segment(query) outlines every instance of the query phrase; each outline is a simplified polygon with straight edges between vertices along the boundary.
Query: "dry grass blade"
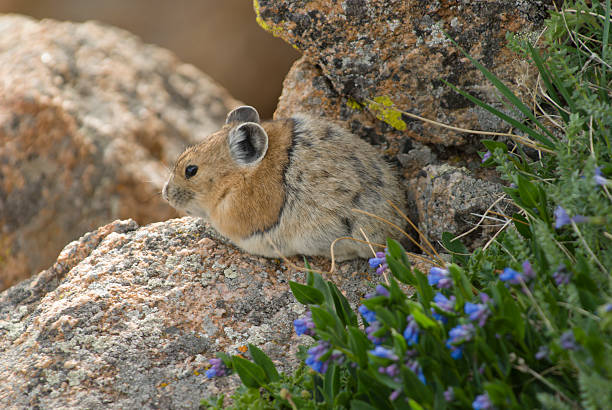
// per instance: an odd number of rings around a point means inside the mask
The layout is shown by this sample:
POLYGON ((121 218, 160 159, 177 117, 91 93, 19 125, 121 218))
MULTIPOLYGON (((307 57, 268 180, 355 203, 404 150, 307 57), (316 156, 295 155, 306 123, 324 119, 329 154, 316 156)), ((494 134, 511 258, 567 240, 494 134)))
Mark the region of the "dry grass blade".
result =
MULTIPOLYGON (((440 256, 427 238, 409 218, 391 201, 387 199, 387 201, 403 219, 405 219, 410 225, 419 235, 431 249, 435 255, 437 259, 436 259, 440 264, 440 266, 445 266, 440 256)), ((416 245, 426 253, 431 256, 427 251, 419 245, 416 245)))

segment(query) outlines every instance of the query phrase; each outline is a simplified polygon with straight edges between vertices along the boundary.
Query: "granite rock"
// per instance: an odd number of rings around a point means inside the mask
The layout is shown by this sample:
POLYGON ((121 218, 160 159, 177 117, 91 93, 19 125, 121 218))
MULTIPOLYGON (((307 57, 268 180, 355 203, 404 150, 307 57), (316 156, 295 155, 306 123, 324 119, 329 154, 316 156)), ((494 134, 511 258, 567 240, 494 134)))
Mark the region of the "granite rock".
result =
POLYGON ((425 143, 444 153, 446 147, 458 147, 473 154, 478 137, 442 128, 409 118, 403 111, 462 128, 501 131, 508 126, 450 89, 442 80, 450 82, 504 110, 494 89, 481 74, 445 36, 444 31, 469 53, 502 79, 521 96, 520 78, 525 74, 526 64, 504 46, 506 32, 518 32, 526 36, 534 35, 542 24, 552 0, 425 1, 419 0, 319 1, 255 0, 254 5, 258 21, 263 28, 288 42, 303 53, 303 58, 296 62, 287 76, 277 110, 279 116, 306 110, 324 116, 345 121, 354 132, 371 141, 384 141, 388 156, 393 157, 406 150, 406 144, 425 143))
MULTIPOLYGON (((270 356, 279 370, 288 371, 297 364, 295 352, 299 343, 312 343, 308 336, 296 337, 291 321, 304 314, 305 307, 294 299, 288 285, 289 280, 304 282, 304 273, 281 261, 246 255, 224 242, 199 218, 185 217, 140 227, 132 220, 114 222, 87 234, 66 246, 52 267, 0 294, 0 407, 35 408, 197 408, 201 398, 216 394, 228 394, 239 385, 237 375, 209 380, 204 375, 208 362, 219 351, 237 355, 248 342, 258 346, 270 356)), ((368 274, 366 261, 340 263, 333 279, 354 307, 365 293, 372 290, 379 279, 368 274)), ((329 261, 323 258, 310 258, 314 269, 329 270, 329 261)), ((290 260, 297 264, 303 264, 297 256, 290 260)))
MULTIPOLYGON (((414 204, 413 215, 418 215, 417 219, 419 228, 431 243, 435 243, 441 240, 443 231, 459 235, 471 230, 481 219, 487 209, 495 203, 492 210, 501 214, 510 215, 515 211, 508 198, 497 200, 506 195, 501 191, 499 183, 486 181, 475 177, 467 169, 454 167, 447 164, 441 165, 427 165, 420 172, 418 176, 410 180, 406 185, 409 197, 414 204)), ((504 218, 489 219, 496 216, 489 213, 488 218, 477 228, 461 239, 471 249, 482 246, 502 227, 504 218)))
POLYGON ((128 32, 93 22, 79 24, 49 20, 38 21, 18 15, 2 15, 0 19, 0 290, 48 266, 66 243, 96 227, 118 218, 133 218, 141 224, 177 216, 159 195, 167 173, 165 164, 170 164, 187 144, 192 144, 218 128, 228 111, 239 103, 208 77, 190 65, 182 63, 168 51, 142 42, 128 32))

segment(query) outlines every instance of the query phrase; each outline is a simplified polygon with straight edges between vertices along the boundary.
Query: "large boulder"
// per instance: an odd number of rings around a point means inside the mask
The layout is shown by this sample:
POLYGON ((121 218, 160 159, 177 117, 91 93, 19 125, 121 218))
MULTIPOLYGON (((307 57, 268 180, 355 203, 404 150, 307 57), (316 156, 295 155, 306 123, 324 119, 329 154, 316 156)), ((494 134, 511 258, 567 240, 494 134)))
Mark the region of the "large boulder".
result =
POLYGON ((159 196, 167 171, 164 164, 170 164, 187 144, 193 143, 220 127, 228 110, 240 104, 208 77, 190 65, 182 63, 166 50, 145 44, 128 32, 92 22, 77 24, 48 20, 38 21, 18 15, 0 15, 0 290, 50 265, 65 244, 92 229, 118 218, 133 218, 140 223, 162 220, 177 215, 159 196))
MULTIPOLYGON (((65 247, 52 267, 0 294, 0 408, 197 408, 201 398, 220 393, 228 393, 238 385, 237 376, 208 380, 204 374, 209 361, 219 351, 237 355, 248 342, 256 345, 269 354, 280 370, 288 371, 298 363, 295 354, 299 340, 293 331, 292 321, 303 314, 305 307, 294 299, 287 284, 289 280, 304 281, 305 274, 277 260, 246 255, 224 242, 199 219, 186 217, 140 227, 133 221, 116 221, 87 234, 65 247)), ((365 262, 347 262, 339 265, 333 280, 354 306, 366 291, 374 287, 377 280, 364 272, 365 262)), ((313 268, 329 269, 329 260, 314 257, 311 261, 313 268)), ((297 256, 293 261, 301 265, 297 256)))
POLYGON ((523 0, 451 1, 394 0, 340 1, 325 0, 314 2, 271 0, 255 0, 254 6, 260 25, 269 32, 284 39, 302 52, 303 56, 293 67, 287 77, 277 111, 280 117, 296 111, 310 111, 320 115, 343 120, 358 134, 375 141, 388 141, 387 154, 392 157, 409 149, 417 142, 431 144, 443 152, 445 147, 458 147, 473 151, 471 136, 410 119, 402 110, 448 124, 469 129, 502 130, 505 125, 450 89, 442 80, 446 80, 502 108, 494 89, 443 33, 445 32, 474 57, 479 60, 520 94, 517 82, 525 70, 525 64, 504 46, 506 32, 520 32, 527 36, 534 34, 542 24, 552 0, 532 2, 523 0))

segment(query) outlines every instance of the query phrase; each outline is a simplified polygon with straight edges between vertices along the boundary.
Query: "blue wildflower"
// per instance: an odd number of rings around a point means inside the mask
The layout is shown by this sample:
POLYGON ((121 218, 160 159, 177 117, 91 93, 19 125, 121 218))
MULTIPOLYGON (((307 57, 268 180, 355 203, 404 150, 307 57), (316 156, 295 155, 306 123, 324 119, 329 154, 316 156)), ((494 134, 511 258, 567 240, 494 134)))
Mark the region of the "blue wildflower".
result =
POLYGON ((483 163, 487 161, 492 155, 490 151, 488 151, 483 155, 482 160, 481 162, 483 163))
POLYGON ((448 298, 441 293, 439 291, 434 297, 433 302, 442 310, 451 313, 454 311, 455 307, 455 303, 456 299, 455 296, 450 296, 452 297, 448 298))
POLYGON ((566 265, 561 264, 553 274, 552 276, 557 286, 564 285, 569 283, 572 275, 571 272, 568 272, 565 266, 566 265))
POLYGON ((597 166, 595 168, 594 183, 601 186, 606 185, 607 181, 607 180, 603 175, 601 169, 601 167, 597 166))
POLYGON ((446 345, 450 350, 450 354, 453 359, 457 360, 461 358, 463 353, 463 348, 461 347, 454 346, 447 343, 446 345))
POLYGON ((428 281, 431 286, 437 285, 436 286, 441 289, 444 288, 450 288, 452 285, 452 280, 448 270, 437 267, 431 267, 428 277, 428 281))
POLYGON ((444 397, 447 402, 452 402, 454 399, 454 391, 452 387, 448 387, 447 390, 444 391, 444 397))
POLYGON ((418 344, 419 334, 419 328, 413 316, 409 315, 407 319, 408 324, 405 329, 403 335, 406 340, 408 345, 411 346, 418 344))
POLYGON ((314 370, 320 373, 326 373, 329 363, 329 359, 324 361, 321 359, 328 353, 331 346, 329 342, 325 341, 320 341, 319 344, 312 347, 308 350, 308 356, 304 362, 314 370))
POLYGON ((364 317, 367 322, 371 323, 377 321, 375 312, 370 310, 364 305, 360 305, 358 309, 359 313, 364 317))
POLYGON ((489 394, 485 392, 484 394, 477 396, 473 403, 472 404, 473 409, 476 410, 492 410, 494 407, 488 395, 489 394))
POLYGON ((369 259, 369 264, 371 268, 373 268, 378 267, 376 271, 377 274, 382 274, 388 267, 388 265, 386 261, 386 256, 384 252, 376 252, 376 257, 372 258, 369 259))
POLYGON ((392 349, 389 349, 382 346, 376 346, 374 350, 369 350, 369 354, 370 353, 375 356, 387 359, 394 360, 398 360, 398 356, 394 353, 392 349))
POLYGON ((481 327, 485 325, 486 321, 491 313, 490 308, 485 304, 475 304, 468 302, 464 305, 464 312, 469 315, 469 319, 473 321, 478 321, 478 325, 481 327))
POLYGON ((578 348, 573 332, 574 331, 568 330, 562 334, 559 341, 562 348, 566 350, 577 350, 578 348))
POLYGON ((603 309, 606 313, 612 312, 612 303, 609 303, 605 305, 603 309))
POLYGON ((500 280, 505 281, 512 284, 517 284, 521 283, 522 280, 523 282, 523 275, 520 273, 510 268, 505 268, 502 273, 499 277, 500 280))
POLYGON ((229 369, 225 365, 221 359, 217 358, 209 359, 209 363, 211 364, 211 368, 206 371, 205 374, 208 378, 222 377, 229 374, 229 369))
POLYGON ((430 308, 431 310, 432 315, 434 318, 435 319, 445 324, 448 322, 448 318, 436 312, 434 308, 430 308))
POLYGON ((315 325, 312 319, 312 314, 309 310, 303 318, 299 318, 293 321, 295 331, 298 336, 304 335, 314 336, 314 331, 315 325))

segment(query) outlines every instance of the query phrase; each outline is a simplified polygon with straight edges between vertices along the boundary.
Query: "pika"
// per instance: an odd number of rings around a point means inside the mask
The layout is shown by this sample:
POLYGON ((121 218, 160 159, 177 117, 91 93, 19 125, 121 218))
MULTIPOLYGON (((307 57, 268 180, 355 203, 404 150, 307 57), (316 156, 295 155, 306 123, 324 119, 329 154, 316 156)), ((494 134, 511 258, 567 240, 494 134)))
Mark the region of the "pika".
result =
MULTIPOLYGON (((205 218, 221 234, 247 252, 268 257, 290 256, 298 254, 330 256, 330 246, 335 239, 347 236, 363 240, 360 227, 371 241, 382 245, 391 234, 394 228, 375 218, 351 210, 355 208, 374 214, 400 226, 403 224, 401 216, 387 203, 388 199, 403 210, 405 200, 398 181, 391 167, 378 154, 373 147, 340 126, 322 118, 298 115, 291 118, 261 122, 255 107, 241 106, 230 112, 223 127, 200 143, 187 149, 180 155, 162 192, 162 196, 174 207, 190 215, 205 218)), ((334 245, 334 255, 337 260, 372 257, 372 252, 367 245, 351 240, 341 240, 334 245)))

